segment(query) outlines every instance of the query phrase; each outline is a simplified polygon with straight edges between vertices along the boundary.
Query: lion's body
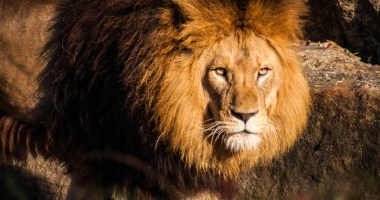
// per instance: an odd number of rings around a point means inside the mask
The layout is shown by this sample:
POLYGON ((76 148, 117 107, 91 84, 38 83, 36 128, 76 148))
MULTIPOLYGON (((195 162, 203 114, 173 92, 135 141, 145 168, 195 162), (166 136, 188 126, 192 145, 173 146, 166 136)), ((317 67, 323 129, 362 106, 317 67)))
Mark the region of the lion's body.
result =
MULTIPOLYGON (((14 146, 25 144, 48 157, 56 158, 66 164, 73 178, 68 197, 75 199, 107 198, 117 189, 128 188, 128 195, 135 196, 141 193, 153 197, 173 197, 173 190, 189 191, 200 190, 217 190, 222 182, 234 178, 258 163, 265 162, 282 153, 293 145, 306 124, 309 102, 308 85, 300 69, 294 50, 300 35, 300 16, 306 11, 302 0, 290 0, 244 1, 235 5, 235 1, 221 0, 200 1, 196 0, 159 0, 131 1, 116 0, 100 1, 70 0, 58 6, 51 37, 46 46, 45 53, 48 63, 39 76, 39 92, 43 96, 32 112, 43 113, 37 123, 31 125, 33 131, 17 134, 35 134, 38 141, 13 141, 8 135, 3 121, 2 146, 8 153, 15 148, 7 146, 11 139, 14 146), (165 179, 165 183, 155 180, 152 172, 165 179), (127 164, 119 160, 126 155, 127 164), (215 121, 210 127, 206 128, 210 121, 215 121), (218 128, 218 121, 224 125, 218 128), (148 168, 141 167, 143 162, 148 168), (220 69, 220 65, 228 66, 220 69)), ((20 116, 20 121, 27 120, 20 116)))
POLYGON ((0 92, 1 96, 0 101, 0 109, 5 110, 8 114, 26 116, 30 121, 36 117, 32 111, 34 107, 38 102, 40 95, 36 92, 38 85, 36 78, 38 74, 46 64, 39 56, 44 45, 48 38, 48 33, 47 31, 48 23, 51 19, 54 8, 54 5, 50 1, 42 2, 26 1, 22 0, 18 1, 4 0, 0 3, 0 92))

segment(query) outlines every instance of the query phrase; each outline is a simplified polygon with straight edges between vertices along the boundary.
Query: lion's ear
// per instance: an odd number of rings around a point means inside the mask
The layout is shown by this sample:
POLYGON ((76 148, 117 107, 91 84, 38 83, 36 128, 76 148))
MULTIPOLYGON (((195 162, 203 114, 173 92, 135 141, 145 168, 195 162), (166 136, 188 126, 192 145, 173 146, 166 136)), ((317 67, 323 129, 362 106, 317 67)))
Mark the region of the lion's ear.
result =
POLYGON ((170 21, 171 25, 177 29, 181 29, 181 26, 186 23, 189 19, 186 15, 184 10, 177 4, 171 4, 170 7, 170 21))

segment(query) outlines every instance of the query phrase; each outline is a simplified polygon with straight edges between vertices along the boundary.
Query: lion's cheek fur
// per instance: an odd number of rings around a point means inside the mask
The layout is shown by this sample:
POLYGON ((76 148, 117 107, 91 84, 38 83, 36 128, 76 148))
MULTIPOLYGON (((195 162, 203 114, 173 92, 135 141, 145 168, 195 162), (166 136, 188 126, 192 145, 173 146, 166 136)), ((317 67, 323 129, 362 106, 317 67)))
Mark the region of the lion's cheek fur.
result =
POLYGON ((184 56, 177 58, 171 63, 163 67, 167 68, 166 73, 162 80, 157 101, 154 107, 154 119, 158 126, 160 135, 158 137, 160 142, 164 141, 168 143, 170 150, 180 154, 181 157, 189 167, 195 165, 200 169, 208 169, 208 158, 211 158, 212 147, 204 141, 203 126, 203 121, 205 110, 205 97, 202 91, 202 87, 199 72, 191 72, 194 69, 192 59, 184 56))
MULTIPOLYGON (((233 156, 222 155, 226 152, 220 152, 206 139, 203 127, 209 101, 208 95, 205 92, 202 83, 202 79, 204 72, 203 63, 195 61, 193 56, 189 57, 185 56, 176 58, 173 62, 162 67, 166 67, 166 73, 161 82, 158 98, 154 107, 154 114, 153 119, 157 125, 159 135, 157 143, 165 142, 169 146, 166 148, 175 153, 179 153, 181 158, 187 166, 193 168, 199 172, 211 172, 226 177, 237 177, 241 169, 241 165, 245 162, 244 153, 238 153, 233 156)), ((251 164, 246 163, 247 169, 251 164)))
POLYGON ((282 154, 292 147, 302 133, 307 123, 308 114, 310 107, 310 102, 311 100, 308 92, 309 90, 308 84, 299 66, 299 63, 293 50, 285 49, 280 50, 278 49, 282 58, 287 58, 283 60, 283 68, 282 70, 284 75, 281 82, 282 85, 279 88, 276 101, 277 103, 270 116, 275 126, 276 133, 263 139, 267 140, 262 142, 263 153, 260 160, 267 162, 274 157, 282 154), (292 76, 287 76, 288 74, 292 74, 292 76))

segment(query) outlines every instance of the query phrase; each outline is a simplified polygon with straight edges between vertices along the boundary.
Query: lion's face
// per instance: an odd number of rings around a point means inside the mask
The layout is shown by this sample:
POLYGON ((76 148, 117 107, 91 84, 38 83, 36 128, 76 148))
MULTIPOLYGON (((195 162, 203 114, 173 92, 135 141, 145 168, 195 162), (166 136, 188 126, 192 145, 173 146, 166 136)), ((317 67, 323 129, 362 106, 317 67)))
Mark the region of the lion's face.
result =
POLYGON ((230 36, 211 47, 209 51, 206 51, 200 64, 205 68, 204 75, 204 87, 207 98, 208 113, 205 119, 206 137, 212 142, 217 142, 225 148, 231 151, 235 152, 254 149, 260 144, 261 138, 275 132, 275 127, 269 116, 270 116, 276 104, 278 88, 281 83, 281 65, 278 56, 272 47, 264 40, 254 36, 238 41, 236 36, 230 36))
MULTIPOLYGON (((293 145, 303 130, 306 124, 310 101, 308 84, 302 73, 296 54, 295 44, 299 30, 298 23, 298 16, 292 13, 288 15, 280 14, 289 12, 288 4, 261 5, 262 1, 254 2, 249 6, 244 20, 239 11, 234 10, 234 5, 226 5, 211 1, 192 1, 192 7, 178 1, 185 17, 183 23, 155 35, 165 35, 167 40, 158 39, 163 42, 161 56, 156 56, 154 62, 157 66, 147 73, 143 80, 149 91, 155 91, 159 88, 157 95, 147 96, 153 104, 153 119, 159 134, 157 144, 164 140, 165 148, 178 153, 186 164, 199 170, 211 171, 228 176, 237 176, 239 172, 247 170, 259 162, 266 162, 286 151, 293 145), (276 24, 266 23, 274 18, 268 13, 277 13, 276 24), (219 6, 207 6, 208 2, 213 2, 219 6), (223 13, 224 19, 214 13, 223 13), (152 80, 159 85, 151 85, 152 80), (210 12, 211 7, 216 10, 210 12)), ((170 16, 177 16, 168 12, 162 18, 167 24, 171 24, 170 16)), ((301 3, 297 9, 301 12, 303 8, 301 3)))

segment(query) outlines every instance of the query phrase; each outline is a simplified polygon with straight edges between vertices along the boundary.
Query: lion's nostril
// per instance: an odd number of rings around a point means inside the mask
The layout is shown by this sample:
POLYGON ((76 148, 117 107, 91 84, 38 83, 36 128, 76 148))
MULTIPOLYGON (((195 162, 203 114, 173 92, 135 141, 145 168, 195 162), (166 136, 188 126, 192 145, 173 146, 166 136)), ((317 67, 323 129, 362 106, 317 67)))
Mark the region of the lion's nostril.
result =
POLYGON ((258 113, 259 112, 258 110, 255 112, 247 113, 237 112, 233 110, 231 110, 231 112, 232 116, 233 116, 238 119, 241 120, 245 123, 252 117, 258 113))

